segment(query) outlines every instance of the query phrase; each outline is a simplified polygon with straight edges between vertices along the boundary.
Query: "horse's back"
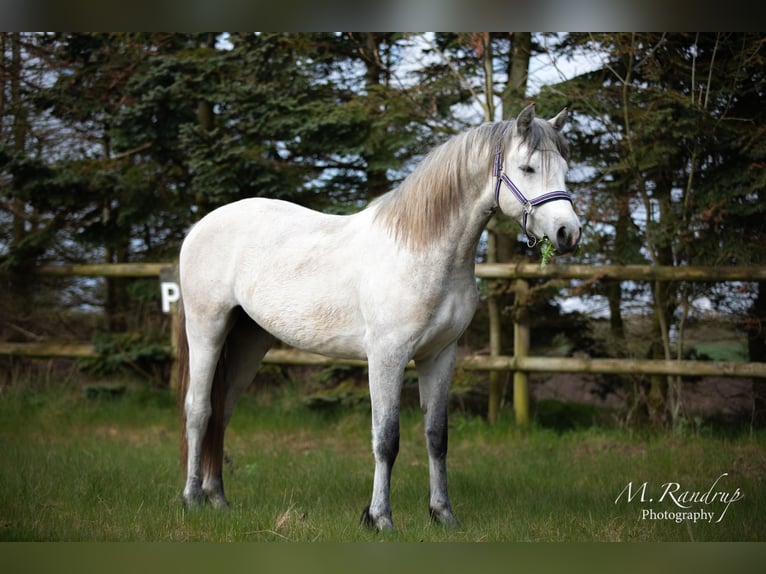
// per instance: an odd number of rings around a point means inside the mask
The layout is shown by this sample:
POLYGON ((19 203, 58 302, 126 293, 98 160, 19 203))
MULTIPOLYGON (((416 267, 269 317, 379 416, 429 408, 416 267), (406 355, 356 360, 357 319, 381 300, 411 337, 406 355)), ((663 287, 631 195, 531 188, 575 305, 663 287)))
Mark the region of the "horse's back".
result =
POLYGON ((182 248, 180 264, 181 287, 187 313, 202 315, 213 321, 239 306, 264 329, 289 345, 327 355, 365 359, 371 346, 380 346, 382 340, 420 355, 437 352, 460 334, 474 313, 476 293, 472 266, 443 275, 444 261, 433 261, 439 254, 413 252, 399 245, 389 231, 375 220, 375 206, 350 216, 326 215, 283 201, 265 199, 249 199, 224 206, 206 216, 191 230, 182 248))
POLYGON ((245 240, 247 236, 275 237, 278 233, 298 229, 314 228, 318 229, 342 226, 343 217, 321 213, 287 201, 265 198, 248 198, 224 205, 210 212, 194 225, 185 239, 184 244, 216 237, 227 239, 237 238, 245 240))
POLYGON ((243 269, 231 269, 232 265, 244 265, 247 270, 250 262, 272 253, 281 256, 285 248, 300 243, 304 251, 308 251, 318 238, 341 233, 346 224, 343 217, 320 213, 285 201, 262 198, 249 198, 222 206, 206 215, 191 229, 182 246, 180 258, 181 270, 193 268, 196 274, 228 277, 243 269))

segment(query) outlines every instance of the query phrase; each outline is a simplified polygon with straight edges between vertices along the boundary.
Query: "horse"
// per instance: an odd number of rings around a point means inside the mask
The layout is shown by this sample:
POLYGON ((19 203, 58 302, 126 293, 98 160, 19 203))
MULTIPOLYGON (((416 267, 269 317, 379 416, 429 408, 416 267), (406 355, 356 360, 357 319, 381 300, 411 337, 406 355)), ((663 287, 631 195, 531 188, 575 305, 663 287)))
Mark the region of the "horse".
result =
POLYGON ((429 512, 434 523, 457 525, 448 493, 446 460, 448 444, 448 395, 456 357, 457 342, 474 315, 478 300, 475 261, 480 235, 497 208, 518 221, 530 245, 546 236, 558 253, 574 251, 582 230, 564 181, 568 166, 568 145, 561 132, 568 116, 566 108, 550 120, 536 118, 534 104, 529 104, 511 121, 485 123, 456 135, 430 152, 398 187, 370 202, 367 207, 351 215, 327 215, 284 201, 265 198, 247 198, 212 210, 193 226, 182 243, 179 258, 180 301, 178 338, 179 392, 183 431, 182 459, 187 474, 182 498, 189 509, 208 501, 215 507, 228 507, 222 476, 224 433, 239 398, 254 379, 261 361, 276 339, 305 351, 341 358, 368 360, 374 470, 371 499, 362 514, 362 523, 382 531, 394 528, 389 493, 392 469, 399 450, 399 407, 405 365, 415 360, 429 463, 429 512))

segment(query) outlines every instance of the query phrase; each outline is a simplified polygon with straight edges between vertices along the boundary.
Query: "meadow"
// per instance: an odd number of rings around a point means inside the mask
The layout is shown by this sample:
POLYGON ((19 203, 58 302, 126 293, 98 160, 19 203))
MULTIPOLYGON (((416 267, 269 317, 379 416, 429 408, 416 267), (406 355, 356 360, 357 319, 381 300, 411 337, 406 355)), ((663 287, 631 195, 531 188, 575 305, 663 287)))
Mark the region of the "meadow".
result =
POLYGON ((259 542, 276 541, 409 542, 432 541, 481 542, 538 541, 766 541, 766 432, 748 429, 722 431, 704 425, 681 432, 632 431, 605 424, 559 432, 536 424, 525 432, 515 427, 508 413, 491 427, 478 416, 460 412, 451 413, 449 468, 451 496, 460 527, 448 530, 428 522, 428 467, 420 413, 415 407, 403 410, 401 424, 401 447, 391 484, 395 532, 381 533, 364 528, 358 521, 370 494, 373 464, 370 448, 369 414, 363 406, 326 411, 309 408, 297 387, 249 393, 240 404, 227 434, 225 477, 231 508, 225 512, 204 508, 188 513, 180 501, 183 479, 179 461, 179 429, 174 396, 166 390, 128 384, 122 393, 89 393, 78 385, 35 387, 18 385, 3 387, 0 402, 0 541, 140 541, 259 542), (713 513, 712 519, 685 515, 701 511, 713 513))

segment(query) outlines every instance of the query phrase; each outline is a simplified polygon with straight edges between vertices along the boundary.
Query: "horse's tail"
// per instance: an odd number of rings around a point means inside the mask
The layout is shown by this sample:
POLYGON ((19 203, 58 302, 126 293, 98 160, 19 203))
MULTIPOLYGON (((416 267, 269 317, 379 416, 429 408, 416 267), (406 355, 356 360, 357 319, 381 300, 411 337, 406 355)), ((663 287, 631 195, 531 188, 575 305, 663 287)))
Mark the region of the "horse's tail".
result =
POLYGON ((176 311, 174 318, 176 323, 175 328, 175 339, 174 344, 176 356, 177 376, 176 384, 177 386, 177 400, 181 424, 181 446, 180 459, 181 467, 185 473, 187 468, 188 446, 186 431, 186 419, 185 400, 189 385, 189 357, 183 300, 179 299, 177 303, 176 311))
MULTIPOLYGON (((201 456, 201 467, 206 475, 221 476, 223 461, 224 413, 224 405, 226 394, 226 378, 225 367, 226 349, 224 345, 219 357, 214 377, 210 399, 212 411, 202 443, 201 456)), ((183 299, 178 300, 176 316, 177 321, 175 347, 176 347, 178 402, 181 424, 181 467, 186 474, 188 457, 188 444, 186 432, 186 418, 185 401, 190 382, 189 351, 183 299)))

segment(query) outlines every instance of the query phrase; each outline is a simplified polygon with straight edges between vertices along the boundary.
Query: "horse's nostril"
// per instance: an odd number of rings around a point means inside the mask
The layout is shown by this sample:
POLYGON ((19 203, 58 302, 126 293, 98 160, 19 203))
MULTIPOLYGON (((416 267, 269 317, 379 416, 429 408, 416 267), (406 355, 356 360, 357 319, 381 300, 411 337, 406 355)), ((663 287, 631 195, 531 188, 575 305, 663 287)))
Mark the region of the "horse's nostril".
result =
POLYGON ((578 229, 573 233, 565 226, 561 226, 558 230, 556 240, 557 238, 558 251, 562 253, 573 251, 579 242, 580 234, 578 229))

